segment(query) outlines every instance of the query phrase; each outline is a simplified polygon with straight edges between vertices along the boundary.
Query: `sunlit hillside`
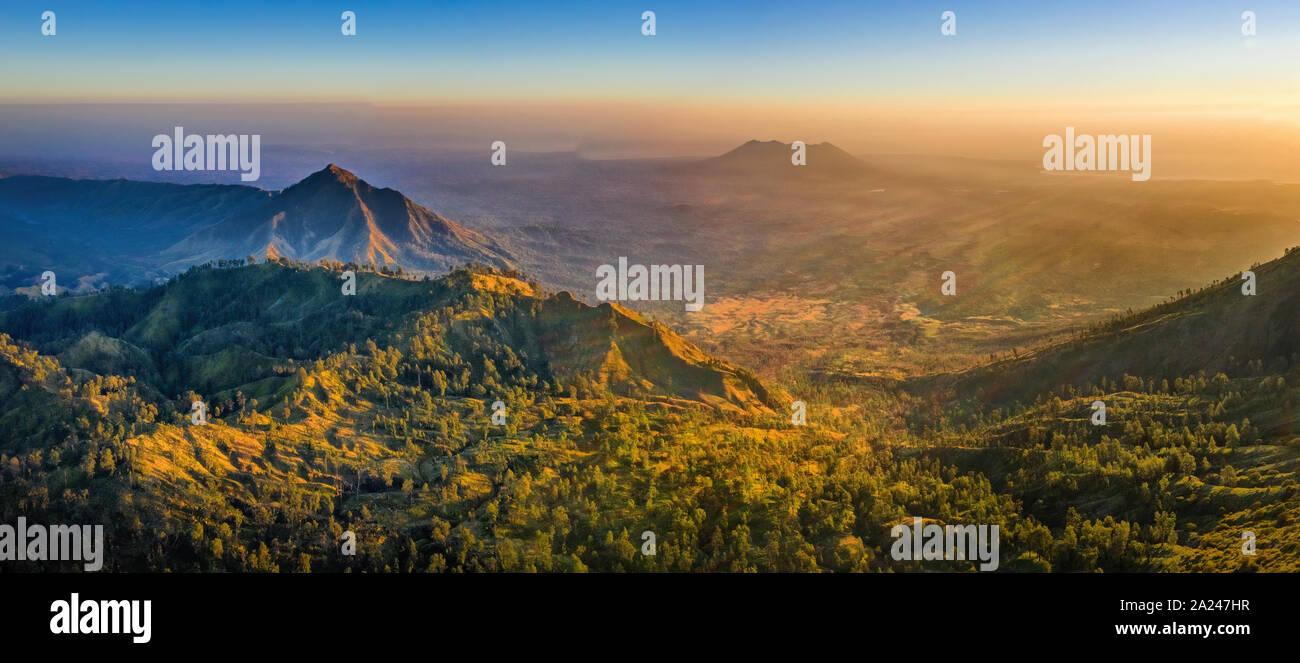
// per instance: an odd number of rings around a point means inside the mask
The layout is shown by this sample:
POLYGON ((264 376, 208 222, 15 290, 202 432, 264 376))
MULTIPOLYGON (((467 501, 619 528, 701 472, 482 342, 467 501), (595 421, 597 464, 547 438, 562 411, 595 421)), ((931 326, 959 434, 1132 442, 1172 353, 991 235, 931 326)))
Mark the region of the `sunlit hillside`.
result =
MULTIPOLYGON (((833 376, 775 384, 704 353, 658 323, 614 306, 588 307, 562 294, 550 295, 518 274, 478 267, 429 281, 360 270, 356 296, 340 294, 341 265, 321 267, 276 260, 264 264, 199 267, 160 287, 54 298, 5 300, 0 375, 1 516, 106 523, 113 569, 291 571, 589 570, 870 571, 922 568, 888 555, 890 525, 908 517, 1001 525, 1002 570, 1287 570, 1297 558, 1285 545, 1296 512, 1293 366, 1264 355, 1224 367, 1226 375, 1193 373, 1164 382, 1124 375, 1008 395, 984 385, 985 402, 956 399, 934 381, 912 385, 833 376), (1259 534, 1262 553, 1245 563, 1234 551, 1245 527, 1259 534), (1109 404, 1107 427, 1090 426, 1088 405, 1096 398, 1109 404), (808 425, 793 426, 789 414, 793 399, 808 402, 808 425), (343 558, 338 545, 348 530, 356 535, 358 557, 343 558), (638 554, 646 531, 657 539, 658 555, 638 554), (195 424, 193 401, 206 404, 206 424, 195 424)), ((986 367, 988 384, 1023 383, 1021 362, 986 367)), ((1259 268, 1263 284, 1292 271, 1295 255, 1259 268)), ((1225 294, 1179 300, 1183 311, 1205 310, 1225 294)), ((1122 346, 1123 325, 1085 342, 1122 346)), ((943 568, 973 570, 973 562, 952 561, 943 568)))

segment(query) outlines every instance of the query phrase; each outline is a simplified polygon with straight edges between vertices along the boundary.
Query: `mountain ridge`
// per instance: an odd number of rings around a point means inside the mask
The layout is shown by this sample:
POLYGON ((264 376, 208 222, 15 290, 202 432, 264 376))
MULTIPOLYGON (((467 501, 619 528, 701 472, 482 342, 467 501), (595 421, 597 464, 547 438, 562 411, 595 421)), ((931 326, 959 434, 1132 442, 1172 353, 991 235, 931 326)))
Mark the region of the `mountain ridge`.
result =
POLYGON ((291 258, 310 262, 324 259, 441 273, 473 261, 507 269, 513 266, 509 253, 494 241, 449 220, 411 200, 392 188, 376 188, 350 172, 331 164, 271 197, 262 207, 234 215, 175 244, 162 253, 170 268, 216 259, 250 255, 291 258), (231 242, 226 237, 244 238, 231 242))
POLYGON ((514 256, 496 240, 469 229, 413 201, 391 188, 376 188, 347 170, 332 163, 291 186, 274 192, 243 185, 179 184, 125 180, 85 180, 39 176, 12 176, 0 181, 0 236, 10 245, 0 266, 0 280, 11 289, 32 284, 45 269, 57 272, 61 286, 88 279, 89 286, 146 282, 180 273, 190 266, 217 260, 241 259, 250 255, 314 261, 323 259, 440 274, 472 262, 508 269, 514 266, 514 256))
POLYGON ((667 328, 618 305, 587 306, 567 293, 545 295, 515 274, 484 267, 458 271, 428 282, 370 272, 359 272, 356 296, 343 296, 339 290, 339 271, 278 259, 259 264, 224 268, 198 267, 165 284, 140 291, 126 290, 24 304, 0 313, 0 330, 30 343, 69 368, 130 377, 157 385, 164 394, 190 389, 210 393, 240 389, 276 374, 274 367, 288 361, 312 361, 346 343, 359 344, 368 338, 387 339, 409 353, 411 340, 402 338, 412 319, 449 305, 464 309, 443 324, 452 338, 494 335, 517 355, 533 357, 535 371, 563 380, 588 379, 618 393, 685 399, 729 409, 765 409, 775 406, 774 396, 749 372, 711 357, 667 328), (313 344, 282 330, 286 327, 317 330, 313 344), (505 319, 493 311, 504 304, 518 312, 505 319), (212 361, 229 366, 213 371, 212 361))

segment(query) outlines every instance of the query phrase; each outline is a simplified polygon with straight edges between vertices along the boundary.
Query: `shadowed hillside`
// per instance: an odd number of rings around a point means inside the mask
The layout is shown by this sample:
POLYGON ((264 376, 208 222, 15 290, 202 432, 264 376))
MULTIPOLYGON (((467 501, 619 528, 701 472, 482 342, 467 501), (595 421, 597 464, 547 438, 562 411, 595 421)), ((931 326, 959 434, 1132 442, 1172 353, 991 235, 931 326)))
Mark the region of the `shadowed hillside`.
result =
POLYGON ((1300 251, 1289 250, 1285 256, 1255 267, 1257 295, 1243 295, 1241 274, 1233 274, 1190 294, 1150 309, 1097 324, 1076 338, 1017 359, 972 370, 956 379, 955 393, 981 393, 988 402, 1006 402, 1065 385, 1099 384, 1102 379, 1119 380, 1124 374, 1157 379, 1172 379, 1195 372, 1236 374, 1245 370, 1250 363, 1257 362, 1262 371, 1281 375, 1300 363, 1300 251))
POLYGON ((84 180, 31 176, 16 176, 0 179, 0 241, 6 248, 0 256, 0 283, 12 287, 34 283, 36 276, 47 270, 57 271, 61 287, 97 287, 102 284, 148 281, 162 273, 157 254, 184 237, 231 214, 261 206, 273 194, 248 186, 204 185, 185 186, 123 180, 84 180))

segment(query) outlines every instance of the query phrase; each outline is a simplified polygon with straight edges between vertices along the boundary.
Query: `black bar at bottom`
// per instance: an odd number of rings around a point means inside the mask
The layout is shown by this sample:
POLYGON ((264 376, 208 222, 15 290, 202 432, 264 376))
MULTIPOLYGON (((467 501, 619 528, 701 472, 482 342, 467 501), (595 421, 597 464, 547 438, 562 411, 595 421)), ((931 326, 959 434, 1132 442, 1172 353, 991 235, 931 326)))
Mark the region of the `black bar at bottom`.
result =
POLYGON ((831 644, 947 656, 959 653, 961 646, 1015 646, 1024 658, 1048 658, 1070 652, 1203 651, 1288 643, 1293 632, 1300 575, 1035 575, 999 574, 769 575, 262 575, 0 574, 0 631, 8 642, 24 640, 52 653, 68 648, 105 652, 116 649, 150 656, 239 650, 238 642, 256 643, 257 653, 370 652, 422 642, 436 649, 448 638, 479 642, 490 651, 544 641, 547 651, 582 650, 593 637, 670 653, 672 643, 706 639, 709 647, 765 650, 776 639, 798 651, 816 652, 831 644), (135 643, 131 634, 52 634, 55 601, 70 602, 75 592, 84 617, 88 601, 150 600, 149 642, 135 643), (1117 628, 1137 629, 1154 624, 1156 633, 1117 633, 1117 628), (1187 633, 1207 625, 1214 633, 1187 633), (1048 647, 1032 655, 1027 646, 1048 647))

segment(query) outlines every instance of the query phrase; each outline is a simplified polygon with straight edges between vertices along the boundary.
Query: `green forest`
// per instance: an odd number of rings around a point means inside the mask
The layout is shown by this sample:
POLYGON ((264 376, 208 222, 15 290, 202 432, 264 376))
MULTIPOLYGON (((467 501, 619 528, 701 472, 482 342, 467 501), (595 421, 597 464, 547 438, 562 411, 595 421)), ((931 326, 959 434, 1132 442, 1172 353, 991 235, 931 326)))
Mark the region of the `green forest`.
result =
MULTIPOLYGON (((105 525, 106 571, 189 572, 819 572, 974 571, 974 561, 917 562, 890 558, 890 527, 918 515, 932 522, 998 525, 1003 572, 1300 571, 1300 499, 1295 480, 1300 454, 1300 358, 1294 345, 1300 309, 1283 300, 1265 321, 1282 331, 1229 347, 1190 345, 1187 335, 1236 302, 1230 281, 1082 333, 1064 344, 957 374, 884 382, 827 374, 773 383, 701 351, 664 326, 616 305, 586 306, 565 293, 549 293, 519 273, 474 265, 433 279, 343 264, 248 260, 203 265, 155 287, 43 298, 8 297, 0 308, 0 520, 105 525), (342 271, 357 271, 357 294, 340 294, 342 271), (791 423, 791 402, 807 402, 807 426, 791 423), (1240 553, 1245 530, 1257 535, 1257 555, 1240 553), (1091 422, 1098 399, 1106 406, 1106 425, 1091 422), (654 554, 645 554, 644 532, 654 533, 654 554), (355 554, 345 554, 346 531, 354 534, 355 554), (194 423, 196 400, 207 423, 194 423), (499 400, 505 422, 492 421, 499 400)), ((1296 285, 1300 253, 1293 252, 1259 272, 1296 285)), ((14 563, 29 571, 76 570, 71 564, 14 563)))

